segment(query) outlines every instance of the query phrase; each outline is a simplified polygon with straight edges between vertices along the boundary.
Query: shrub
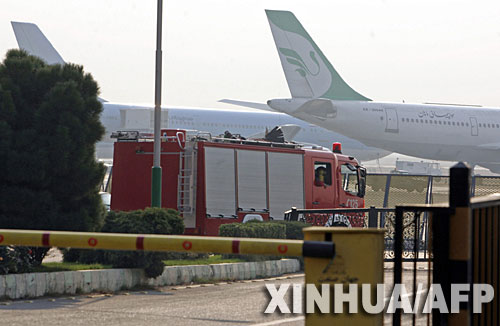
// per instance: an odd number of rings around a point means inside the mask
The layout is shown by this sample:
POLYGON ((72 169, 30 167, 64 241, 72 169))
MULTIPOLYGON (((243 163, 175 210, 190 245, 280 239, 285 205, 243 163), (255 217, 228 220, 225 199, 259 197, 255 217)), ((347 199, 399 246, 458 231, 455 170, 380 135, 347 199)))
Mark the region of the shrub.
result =
POLYGON ((226 237, 236 237, 259 238, 265 238, 282 239, 286 238, 286 227, 280 224, 272 222, 262 222, 254 220, 246 223, 234 223, 221 225, 219 229, 219 235, 226 237))
POLYGON ((34 260, 33 250, 27 247, 9 246, 0 246, 0 274, 23 273, 31 271, 32 267, 35 265, 34 260))
MULTIPOLYGON (((113 211, 108 212, 101 232, 120 233, 161 234, 181 234, 185 231, 183 221, 176 210, 171 209, 153 208, 147 208, 144 210, 139 210, 127 212, 123 211, 119 212, 113 211)), ((146 276, 154 278, 162 274, 164 265, 162 261, 167 256, 163 253, 157 252, 125 251, 97 250, 69 250, 64 253, 64 261, 77 261, 83 263, 98 263, 111 265, 117 268, 144 268, 146 276)))
MULTIPOLYGON (((246 223, 234 223, 221 225, 219 229, 219 235, 225 237, 271 238, 276 239, 303 239, 303 234, 302 229, 311 225, 301 222, 276 221, 262 222, 254 220, 246 223)), ((279 260, 283 257, 277 256, 242 255, 232 254, 228 254, 223 256, 223 258, 236 258, 248 261, 279 260)), ((301 265, 304 260, 300 257, 301 265)))
MULTIPOLYGON (((234 223, 221 225, 219 229, 219 235, 225 237, 261 238, 281 239, 285 239, 286 235, 286 229, 285 225, 272 222, 264 222, 253 220, 246 223, 234 223)), ((276 256, 248 255, 227 254, 222 256, 225 259, 230 259, 235 258, 247 261, 279 260, 282 257, 276 256)))
POLYGON ((288 239, 294 239, 303 240, 304 238, 303 232, 302 228, 311 226, 312 225, 303 222, 295 221, 272 221, 272 223, 275 223, 280 224, 285 226, 285 231, 286 233, 285 238, 288 239))

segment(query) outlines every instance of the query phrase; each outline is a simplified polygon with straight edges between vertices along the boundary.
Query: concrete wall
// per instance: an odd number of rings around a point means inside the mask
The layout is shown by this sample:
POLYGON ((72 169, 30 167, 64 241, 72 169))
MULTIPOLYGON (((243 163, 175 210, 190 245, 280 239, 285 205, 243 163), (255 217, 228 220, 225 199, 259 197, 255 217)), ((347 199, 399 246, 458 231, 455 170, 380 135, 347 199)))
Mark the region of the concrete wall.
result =
POLYGON ((271 261, 236 263, 207 265, 173 266, 166 267, 161 275, 154 279, 147 279, 142 269, 112 269, 41 273, 33 273, 0 275, 0 298, 12 299, 31 298, 48 295, 75 294, 95 292, 99 291, 112 292, 131 288, 135 286, 161 286, 208 282, 222 280, 240 280, 271 277, 300 271, 299 261, 295 259, 285 259, 277 261, 271 261))

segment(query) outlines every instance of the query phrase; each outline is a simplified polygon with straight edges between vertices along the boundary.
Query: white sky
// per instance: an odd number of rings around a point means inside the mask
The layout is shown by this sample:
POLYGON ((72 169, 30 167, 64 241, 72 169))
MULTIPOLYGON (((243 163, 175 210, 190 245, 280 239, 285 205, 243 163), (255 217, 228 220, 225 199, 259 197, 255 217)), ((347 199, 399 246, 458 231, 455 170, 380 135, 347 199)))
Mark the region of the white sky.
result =
MULTIPOLYGON (((290 97, 265 14, 264 9, 291 10, 295 14, 344 79, 361 94, 378 101, 439 102, 500 106, 500 1, 421 1, 387 0, 300 1, 166 0, 164 4, 163 71, 163 106, 233 107, 217 102, 221 97, 261 102, 273 98, 290 97)), ((10 20, 36 23, 66 61, 82 64, 87 72, 91 72, 101 87, 101 96, 111 101, 154 104, 154 71, 156 20, 156 0, 22 0, 0 0, 0 55, 3 61, 6 50, 17 47, 10 20)))

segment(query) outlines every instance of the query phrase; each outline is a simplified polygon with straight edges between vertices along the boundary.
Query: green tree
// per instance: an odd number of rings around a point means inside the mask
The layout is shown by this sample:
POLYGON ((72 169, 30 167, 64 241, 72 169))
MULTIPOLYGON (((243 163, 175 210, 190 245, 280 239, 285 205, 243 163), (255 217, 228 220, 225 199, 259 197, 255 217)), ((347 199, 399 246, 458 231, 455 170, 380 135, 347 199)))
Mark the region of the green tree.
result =
MULTIPOLYGON (((99 118, 103 105, 97 100, 98 86, 90 74, 84 72, 82 66, 72 64, 58 65, 48 65, 40 59, 19 50, 9 50, 0 68, 0 228, 42 229, 54 230, 91 231, 99 230, 102 225, 105 211, 100 198, 98 188, 104 174, 105 168, 95 160, 95 144, 102 137, 104 130, 99 118)), ((36 263, 40 263, 47 250, 40 248, 33 251, 36 263)))

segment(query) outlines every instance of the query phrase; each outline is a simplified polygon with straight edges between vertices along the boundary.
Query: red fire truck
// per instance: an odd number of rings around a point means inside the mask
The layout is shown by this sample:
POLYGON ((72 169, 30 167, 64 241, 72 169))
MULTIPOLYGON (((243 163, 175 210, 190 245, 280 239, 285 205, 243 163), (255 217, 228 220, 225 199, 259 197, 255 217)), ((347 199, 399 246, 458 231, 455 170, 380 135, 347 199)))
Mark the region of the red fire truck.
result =
MULTIPOLYGON (((162 131, 161 157, 162 175, 162 207, 178 209, 184 220, 186 234, 217 235, 219 226, 226 223, 243 222, 254 219, 263 220, 282 220, 286 211, 292 207, 303 208, 317 208, 364 207, 365 169, 359 165, 355 158, 330 151, 324 148, 290 143, 280 143, 261 140, 250 140, 213 137, 209 134, 167 129, 162 131)), ((127 132, 115 133, 112 187, 111 210, 135 210, 151 206, 151 168, 153 164, 153 142, 150 136, 144 137, 138 132, 127 132)))

